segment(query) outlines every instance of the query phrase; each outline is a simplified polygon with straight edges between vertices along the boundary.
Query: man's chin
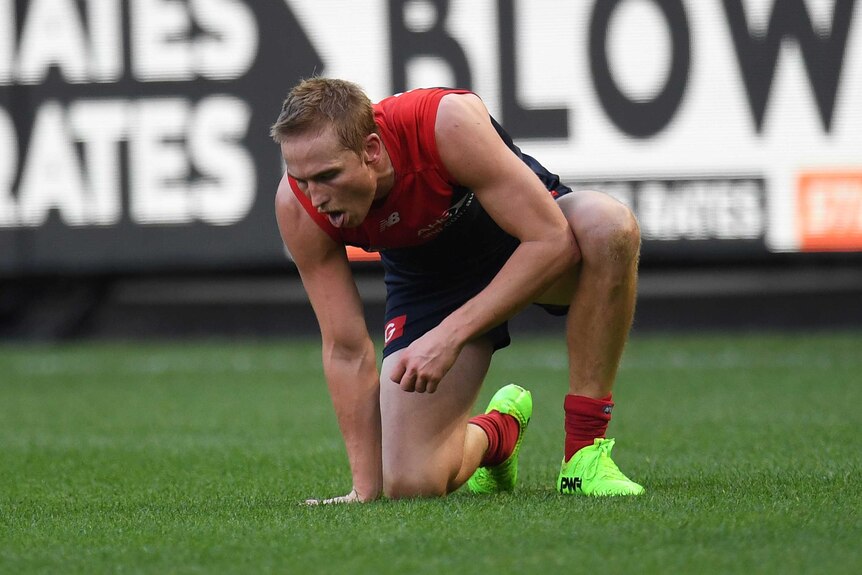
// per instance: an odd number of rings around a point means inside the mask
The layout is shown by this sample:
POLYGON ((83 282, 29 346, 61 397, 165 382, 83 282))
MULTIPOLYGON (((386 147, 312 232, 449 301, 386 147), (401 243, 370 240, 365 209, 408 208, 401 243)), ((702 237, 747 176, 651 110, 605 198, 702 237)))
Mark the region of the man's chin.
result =
POLYGON ((362 217, 357 216, 354 214, 345 214, 344 220, 342 226, 342 227, 347 228, 358 228, 364 222, 368 215, 366 212, 362 217))

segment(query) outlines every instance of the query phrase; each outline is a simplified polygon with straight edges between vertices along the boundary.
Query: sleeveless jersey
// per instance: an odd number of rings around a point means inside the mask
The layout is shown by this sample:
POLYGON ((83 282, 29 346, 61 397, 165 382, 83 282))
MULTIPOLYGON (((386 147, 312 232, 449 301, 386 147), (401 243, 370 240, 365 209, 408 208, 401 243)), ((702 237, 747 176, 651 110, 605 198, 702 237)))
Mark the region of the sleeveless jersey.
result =
MULTIPOLYGON (((338 243, 360 247, 369 251, 380 251, 384 266, 389 270, 399 266, 404 272, 414 267, 425 272, 441 271, 454 255, 470 252, 477 257, 503 251, 510 253, 517 244, 516 240, 504 232, 485 212, 471 190, 458 184, 448 173, 440 158, 435 137, 435 125, 440 99, 447 94, 464 94, 470 91, 439 88, 413 90, 386 98, 373 105, 376 124, 393 166, 395 177, 393 188, 385 198, 373 204, 365 220, 356 228, 335 228, 326 216, 317 212, 293 179, 289 178, 291 188, 309 215, 329 235, 338 243)), ((571 191, 561 184, 557 176, 549 172, 533 158, 521 152, 501 126, 491 117, 493 126, 509 148, 535 172, 554 198, 571 191)))
POLYGON ((428 242, 439 234, 459 208, 453 201, 454 182, 443 165, 438 153, 435 135, 435 123, 440 99, 448 93, 467 93, 463 90, 419 89, 387 98, 373 106, 377 127, 395 171, 395 183, 389 194, 380 201, 373 204, 365 220, 356 228, 335 228, 323 214, 319 214, 298 188, 294 180, 290 178, 291 189, 312 218, 337 242, 374 251, 418 245, 428 242))

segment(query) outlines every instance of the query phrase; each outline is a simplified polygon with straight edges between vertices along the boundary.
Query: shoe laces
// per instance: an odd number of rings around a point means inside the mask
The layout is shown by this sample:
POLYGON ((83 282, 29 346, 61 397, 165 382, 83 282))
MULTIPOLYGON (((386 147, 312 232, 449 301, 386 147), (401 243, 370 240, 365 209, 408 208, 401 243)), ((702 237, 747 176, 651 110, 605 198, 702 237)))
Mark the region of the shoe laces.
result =
POLYGON ((596 445, 598 454, 592 460, 589 465, 586 475, 590 477, 597 477, 604 479, 630 481, 620 470, 610 457, 615 441, 614 439, 602 439, 596 445))

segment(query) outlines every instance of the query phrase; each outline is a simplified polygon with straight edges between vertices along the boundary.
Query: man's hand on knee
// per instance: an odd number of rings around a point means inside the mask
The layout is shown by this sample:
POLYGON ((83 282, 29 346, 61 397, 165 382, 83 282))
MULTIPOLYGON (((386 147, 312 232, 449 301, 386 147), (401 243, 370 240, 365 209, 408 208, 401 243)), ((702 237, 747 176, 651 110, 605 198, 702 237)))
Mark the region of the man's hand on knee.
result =
POLYGON ((390 376, 391 380, 399 385, 403 391, 423 393, 435 393, 440 382, 453 365, 458 356, 459 350, 446 335, 435 329, 430 331, 415 341, 402 352, 390 376))

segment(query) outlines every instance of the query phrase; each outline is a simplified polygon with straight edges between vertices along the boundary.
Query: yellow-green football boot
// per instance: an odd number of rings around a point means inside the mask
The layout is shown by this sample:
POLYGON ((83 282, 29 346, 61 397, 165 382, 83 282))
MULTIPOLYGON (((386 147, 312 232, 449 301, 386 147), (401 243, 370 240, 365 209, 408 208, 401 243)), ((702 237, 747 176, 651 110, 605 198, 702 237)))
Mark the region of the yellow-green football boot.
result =
POLYGON ((515 384, 509 384, 497 391, 490 401, 485 413, 489 413, 495 410, 515 417, 519 424, 519 435, 512 454, 503 462, 493 467, 481 467, 476 470, 466 484, 469 491, 476 494, 487 494, 513 490, 517 481, 518 473, 518 456, 522 441, 532 414, 532 398, 530 392, 515 384))
POLYGON ((621 472, 610 456, 615 439, 595 438, 594 444, 583 448, 576 452, 567 463, 564 459, 556 484, 557 490, 564 494, 576 494, 594 496, 607 496, 640 495, 645 491, 642 486, 632 481, 621 472))

